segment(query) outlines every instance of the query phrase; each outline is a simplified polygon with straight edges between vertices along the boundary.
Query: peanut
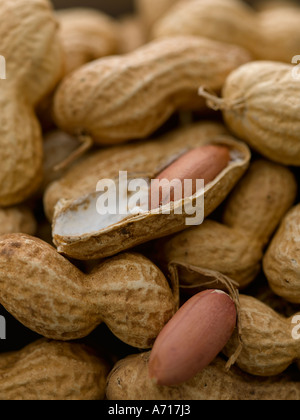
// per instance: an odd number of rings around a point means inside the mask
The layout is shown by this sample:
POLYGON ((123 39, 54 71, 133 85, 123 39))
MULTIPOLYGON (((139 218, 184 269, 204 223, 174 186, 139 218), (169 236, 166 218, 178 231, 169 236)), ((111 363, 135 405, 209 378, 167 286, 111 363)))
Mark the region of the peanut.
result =
POLYGON ((154 23, 166 13, 172 6, 178 2, 178 0, 135 0, 135 7, 140 18, 147 32, 153 27, 154 23))
POLYGON ((142 21, 138 15, 132 14, 134 15, 126 15, 122 17, 119 22, 119 46, 118 50, 120 54, 127 54, 132 52, 146 43, 146 36, 142 21))
POLYGON ((250 374, 260 376, 267 376, 278 375, 283 372, 294 362, 300 360, 299 341, 293 337, 293 329, 295 326, 292 322, 294 316, 288 319, 280 315, 265 304, 252 297, 240 295, 240 316, 239 320, 240 326, 240 337, 235 333, 224 350, 226 355, 231 354, 236 347, 239 339, 241 339, 243 344, 242 350, 236 362, 239 368, 250 374))
POLYGON ((65 59, 65 75, 70 73, 88 62, 95 60, 102 57, 115 54, 118 48, 118 39, 117 35, 118 27, 117 23, 111 18, 103 13, 95 9, 83 8, 72 8, 57 11, 56 16, 60 24, 60 36, 63 47, 65 59))
POLYGON ((300 205, 298 204, 290 210, 290 211, 283 220, 270 245, 265 255, 263 263, 264 272, 268 280, 270 286, 274 293, 293 303, 300 303, 299 251, 299 243, 300 209, 300 205))
POLYGON ((74 138, 63 132, 58 130, 54 130, 48 132, 44 137, 43 147, 44 153, 44 162, 43 166, 44 170, 44 175, 41 189, 43 191, 54 181, 59 179, 63 176, 67 169, 66 167, 60 167, 60 165, 66 161, 79 147, 78 141, 74 138))
POLYGON ((34 216, 32 212, 28 207, 24 206, 17 206, 15 207, 3 209, 0 208, 0 235, 8 234, 13 233, 25 233, 31 235, 35 235, 37 228, 37 223, 34 216))
POLYGON ((227 79, 223 89, 222 100, 205 93, 200 88, 200 95, 206 96, 211 107, 222 109, 224 118, 229 129, 239 138, 243 140, 259 153, 269 159, 282 164, 300 166, 300 146, 299 137, 300 127, 298 115, 299 111, 299 83, 293 76, 294 66, 282 63, 257 61, 242 66, 231 74, 227 79), (284 101, 285 107, 281 106, 284 101))
MULTIPOLYGON (((193 196, 197 191, 196 181, 203 179, 205 185, 213 181, 228 165, 231 159, 229 149, 225 147, 212 145, 207 145, 192 150, 181 157, 168 167, 160 174, 155 178, 159 180, 166 180, 170 182, 179 180, 181 188, 181 197, 188 197, 188 195, 184 188, 184 180, 193 180, 192 191, 193 196)), ((173 202, 175 198, 174 188, 172 189, 170 197, 163 196, 163 192, 155 187, 150 190, 150 208, 154 209, 162 205, 168 204, 171 200, 173 202), (157 196, 159 202, 155 204, 155 199, 157 202, 157 196)))
MULTIPOLYGON (((220 272, 236 281, 240 288, 245 288, 255 279, 260 270, 265 248, 284 216, 294 203, 297 192, 297 183, 295 177, 290 170, 280 165, 261 159, 252 163, 247 173, 235 188, 225 204, 221 217, 221 221, 206 219, 202 225, 192 228, 169 238, 163 239, 157 242, 153 250, 152 256, 160 266, 165 267, 172 261, 220 272)), ((181 285, 190 285, 197 284, 198 275, 193 276, 190 272, 180 276, 181 285)))
MULTIPOLYGON (((120 252, 145 243, 150 240, 166 236, 188 228, 190 214, 186 209, 187 203, 194 212, 194 219, 190 222, 199 224, 203 221, 202 216, 207 217, 225 197, 226 193, 235 182, 245 167, 245 160, 243 154, 238 157, 234 155, 235 144, 229 138, 220 140, 219 144, 230 149, 231 161, 224 170, 209 158, 208 162, 213 162, 213 171, 216 173, 221 170, 217 177, 203 189, 201 187, 194 195, 179 200, 169 205, 151 211, 148 206, 149 204, 146 200, 143 207, 135 207, 135 212, 131 213, 130 199, 124 202, 126 206, 126 213, 120 213, 116 207, 115 213, 100 217, 98 213, 98 200, 101 196, 101 192, 94 193, 81 197, 78 201, 68 202, 60 201, 55 208, 56 212, 53 223, 53 240, 59 252, 73 258, 80 260, 87 260, 111 256, 120 252), (206 205, 202 208, 202 197, 206 205)), ((149 178, 143 193, 145 201, 150 195, 149 178)))
POLYGON ((120 169, 135 174, 147 175, 154 177, 159 173, 167 166, 171 164, 175 157, 179 156, 186 152, 186 148, 191 149, 202 145, 216 137, 227 135, 228 132, 224 125, 214 122, 209 122, 205 121, 174 130, 156 139, 137 144, 132 144, 117 146, 96 152, 84 158, 82 162, 73 166, 66 174, 63 178, 54 183, 47 189, 44 199, 44 204, 45 212, 49 220, 53 220, 54 213, 56 204, 61 200, 72 201, 76 200, 88 193, 95 191, 95 187, 100 179, 106 178, 117 179, 120 169))
POLYGON ((179 386, 167 387, 156 385, 150 378, 148 372, 148 368, 150 353, 144 353, 135 356, 131 356, 117 363, 109 375, 106 395, 108 400, 193 400, 300 400, 300 385, 298 381, 287 375, 269 378, 261 378, 252 376, 242 372, 238 368, 234 367, 228 372, 225 371, 225 362, 219 357, 203 371, 190 380, 179 386))
MULTIPOLYGON (((195 211, 203 209, 204 217, 208 216, 224 199, 247 169, 250 158, 249 150, 245 145, 228 136, 214 138, 214 134, 223 127, 200 122, 200 125, 192 126, 167 135, 159 141, 149 142, 139 146, 131 145, 118 149, 111 149, 93 156, 73 168, 62 182, 52 185, 45 194, 45 207, 50 198, 61 193, 60 185, 68 186, 69 190, 66 194, 73 195, 72 199, 61 198, 55 207, 55 215, 53 221, 53 240, 59 252, 77 260, 88 260, 108 257, 154 239, 172 234, 188 227, 187 218, 192 216, 186 213, 186 202, 190 203, 195 211), (207 184, 205 190, 201 189, 194 195, 171 204, 170 209, 160 208, 153 211, 147 211, 147 207, 136 207, 136 212, 132 214, 128 204, 125 215, 120 213, 116 209, 115 214, 99 215, 97 211, 97 205, 101 192, 95 192, 95 187, 101 178, 102 174, 104 179, 111 177, 119 186, 118 173, 121 167, 128 170, 128 179, 143 178, 146 182, 144 193, 146 201, 148 197, 151 180, 185 152, 198 146, 211 144, 228 147, 231 159, 228 165, 211 183, 207 184), (200 202, 203 196, 205 201, 204 210, 200 202), (70 189, 70 181, 74 187, 70 189), (81 181, 74 185, 81 177, 81 181)), ((129 191, 128 195, 129 201, 131 196, 129 191)))
POLYGON ((255 11, 243 2, 236 0, 200 0, 176 4, 162 18, 157 21, 152 30, 152 38, 158 38, 182 35, 189 35, 205 37, 218 41, 238 45, 246 49, 258 60, 282 61, 290 64, 293 56, 299 53, 298 49, 300 36, 299 27, 299 9, 284 7, 261 13, 255 11))
POLYGON ((0 36, 0 50, 6 61, 7 80, 1 81, 0 150, 1 171, 0 180, 0 206, 7 207, 23 202, 37 189, 42 177, 42 142, 40 126, 34 112, 34 108, 37 104, 55 85, 62 73, 62 53, 58 35, 58 25, 54 18, 50 3, 46 0, 2 0, 0 6, 1 25, 0 36))
POLYGON ((42 339, 15 353, 0 354, 0 400, 104 400, 105 394, 106 378, 109 372, 110 366, 105 360, 93 353, 93 351, 83 344, 58 342, 42 339))
POLYGON ((234 302, 228 295, 221 291, 215 290, 207 290, 196 295, 186 302, 163 329, 156 340, 150 357, 149 366, 149 376, 159 385, 169 386, 178 385, 192 378, 210 364, 222 350, 226 345, 232 334, 236 325, 237 315, 234 302))
POLYGON ((238 47, 226 45, 209 40, 192 37, 174 37, 152 42, 127 55, 104 58, 84 66, 64 79, 56 93, 54 101, 54 116, 56 124, 63 130, 73 135, 85 134, 91 137, 96 144, 109 145, 146 137, 155 131, 177 110, 188 105, 196 109, 203 109, 203 101, 197 98, 197 88, 202 84, 211 89, 220 90, 229 73, 244 63, 250 61, 249 53, 238 47))
POLYGON ((28 328, 47 338, 65 341, 82 338, 90 334, 103 321, 117 337, 131 346, 141 348, 150 348, 162 328, 175 312, 177 303, 176 289, 173 294, 165 278, 158 268, 143 256, 136 254, 124 254, 98 264, 90 274, 84 274, 68 261, 58 254, 54 248, 40 240, 27 235, 17 234, 0 237, 0 283, 1 287, 0 302, 11 315, 28 328))

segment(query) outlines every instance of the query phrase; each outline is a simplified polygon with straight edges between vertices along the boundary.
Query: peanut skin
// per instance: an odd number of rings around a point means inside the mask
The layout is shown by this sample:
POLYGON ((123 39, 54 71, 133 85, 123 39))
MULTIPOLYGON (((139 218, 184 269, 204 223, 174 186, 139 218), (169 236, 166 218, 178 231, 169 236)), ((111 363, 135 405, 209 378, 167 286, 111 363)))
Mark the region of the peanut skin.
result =
POLYGON ((98 264, 90 274, 85 275, 49 245, 38 239, 27 235, 15 234, 0 237, 0 302, 6 310, 25 326, 47 338, 65 341, 78 339, 88 335, 103 321, 117 337, 131 346, 141 348, 151 348, 158 334, 176 310, 177 302, 165 278, 158 268, 147 259, 139 254, 124 254, 98 264))
POLYGON ((196 295, 186 302, 179 310, 164 328, 158 337, 151 353, 149 364, 149 372, 150 378, 154 380, 157 385, 169 386, 178 385, 192 378, 210 364, 222 350, 230 338, 236 325, 237 314, 233 300, 224 292, 217 290, 207 290, 196 295))
MULTIPOLYGON (((196 180, 204 180, 205 186, 216 178, 228 165, 231 159, 229 149, 223 146, 211 145, 207 145, 192 150, 181 157, 172 164, 155 178, 159 180, 167 180, 171 182, 174 180, 180 180, 182 187, 182 197, 186 198, 189 194, 184 192, 184 180, 193 180, 192 195, 197 192, 196 180)), ((163 192, 154 187, 150 192, 150 208, 154 209, 161 205, 164 205, 174 201, 174 189, 171 190, 170 198, 163 196, 163 192), (159 203, 156 203, 155 197, 159 197, 159 203)))

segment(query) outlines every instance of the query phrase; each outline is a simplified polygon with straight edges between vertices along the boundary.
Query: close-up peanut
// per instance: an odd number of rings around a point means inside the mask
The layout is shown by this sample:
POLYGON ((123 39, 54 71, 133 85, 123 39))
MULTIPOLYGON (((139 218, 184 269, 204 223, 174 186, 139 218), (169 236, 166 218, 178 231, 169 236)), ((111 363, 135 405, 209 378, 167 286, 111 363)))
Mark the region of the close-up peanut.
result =
POLYGON ((117 23, 111 18, 103 13, 93 9, 83 8, 73 8, 69 9, 56 11, 56 16, 60 25, 60 36, 64 52, 65 74, 68 74, 89 62, 99 58, 115 54, 118 50, 117 23))
POLYGON ((149 405, 144 411, 143 400, 169 401, 168 405, 154 404, 152 415, 193 415, 196 400, 300 400, 300 274, 299 270, 300 180, 300 0, 36 0, 1 0, 0 7, 0 256, 0 400, 102 400, 103 415, 150 415, 149 405), (136 406, 117 402, 139 400, 136 406))
POLYGON ((85 275, 68 261, 58 254, 54 248, 40 240, 23 234, 14 234, 0 236, 0 286, 1 290, 0 303, 25 326, 47 338, 66 341, 86 337, 103 321, 117 337, 131 346, 139 348, 150 348, 160 331, 176 311, 177 301, 176 287, 173 293, 164 276, 156 266, 143 256, 136 254, 123 254, 99 264, 89 274, 85 275))
POLYGON ((149 366, 149 376, 159 385, 167 385, 171 386, 180 384, 192 378, 210 364, 225 346, 230 338, 236 325, 237 315, 235 305, 233 301, 225 292, 218 290, 207 290, 196 295, 183 305, 168 324, 164 328, 156 340, 150 357, 149 366), (180 347, 177 343, 181 343, 180 347))
POLYGON ((22 205, 8 208, 0 208, 0 235, 10 234, 15 233, 24 233, 30 235, 35 235, 37 228, 37 222, 31 210, 26 206, 22 205))
POLYGON ((225 371, 225 361, 219 357, 203 371, 190 380, 178 386, 169 387, 156 385, 149 377, 149 360, 151 353, 142 353, 142 354, 130 356, 117 363, 109 375, 107 389, 106 393, 108 400, 156 400, 160 401, 201 400, 300 400, 300 383, 292 377, 283 376, 268 378, 260 378, 245 374, 236 367, 234 367, 228 372, 225 371))
POLYGON ((54 19, 49 0, 4 0, 0 5, 1 26, 0 37, 1 41, 0 52, 5 59, 7 80, 1 80, 0 147, 1 172, 0 177, 0 206, 11 206, 23 202, 37 189, 42 178, 42 139, 40 126, 33 109, 38 103, 55 85, 62 73, 62 52, 58 34, 58 22, 54 19))
POLYGON ((300 12, 299 8, 278 7, 277 9, 263 12, 257 12, 240 0, 192 0, 188 1, 180 1, 157 20, 152 29, 152 37, 159 38, 170 36, 189 35, 203 37, 240 46, 250 51, 255 59, 260 60, 280 61, 290 63, 292 57, 298 53, 300 34, 299 24, 300 12))
POLYGON ((188 37, 172 37, 150 43, 126 55, 116 56, 98 60, 84 66, 64 79, 56 93, 54 103, 54 114, 57 125, 63 130, 73 135, 85 134, 90 136, 95 143, 105 145, 117 144, 129 140, 143 138, 151 134, 163 124, 178 109, 189 106, 193 109, 203 109, 203 102, 197 96, 197 88, 202 84, 208 88, 218 91, 232 70, 251 60, 249 53, 242 48, 213 41, 204 38, 188 37))
MULTIPOLYGON (((208 218, 203 224, 157 242, 154 254, 160 265, 166 266, 173 261, 221 272, 237 282, 240 288, 246 288, 256 277, 260 270, 265 248, 283 217, 291 207, 296 199, 297 185, 295 178, 290 170, 280 165, 260 159, 252 163, 248 171, 235 188, 225 203, 224 209, 220 221, 208 218)), ((180 277, 181 284, 192 286, 197 280, 197 274, 194 280, 192 274, 188 273, 180 277)))
POLYGON ((295 339, 296 329, 293 321, 294 317, 300 315, 300 312, 294 315, 289 319, 283 317, 263 303, 250 296, 240 295, 240 338, 236 333, 227 345, 225 350, 225 354, 230 355, 238 344, 238 340, 241 339, 243 345, 242 350, 237 360, 238 367, 247 373, 258 376, 269 376, 278 375, 285 371, 290 365, 300 359, 299 341, 295 339), (292 333, 295 329, 295 334, 292 333))
POLYGON ((255 61, 242 66, 230 74, 223 87, 222 100, 200 90, 200 94, 208 98, 208 104, 213 107, 222 109, 225 121, 231 132, 249 144, 249 146, 270 160, 286 165, 300 166, 299 117, 299 93, 300 87, 299 80, 293 76, 294 65, 270 61, 255 61))
POLYGON ((299 238, 300 216, 300 207, 298 203, 286 216, 283 220, 280 227, 276 233, 265 255, 263 264, 264 266, 264 272, 274 293, 293 303, 300 303, 300 287, 299 264, 299 238))
POLYGON ((0 400, 103 400, 105 395, 106 378, 110 369, 110 363, 95 353, 85 345, 77 343, 66 343, 41 339, 17 352, 0 354, 0 400))

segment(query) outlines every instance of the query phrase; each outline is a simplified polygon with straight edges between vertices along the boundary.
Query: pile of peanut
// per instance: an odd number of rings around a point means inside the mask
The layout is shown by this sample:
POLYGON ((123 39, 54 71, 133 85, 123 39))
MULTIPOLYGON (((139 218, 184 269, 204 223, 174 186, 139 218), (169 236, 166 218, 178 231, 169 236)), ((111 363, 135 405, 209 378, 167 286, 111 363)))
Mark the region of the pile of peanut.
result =
POLYGON ((262 2, 258 11, 240 0, 136 0, 135 14, 113 18, 91 8, 54 10, 49 0, 0 0, 0 164, 0 400, 300 400, 300 210, 298 190, 300 179, 300 7, 289 2, 262 2), (118 180, 120 172, 126 172, 129 179, 143 178, 146 183, 146 208, 123 214, 100 214, 97 207, 101 196, 96 185, 102 180, 118 180), (151 181, 181 181, 181 197, 166 194, 151 181), (199 209, 204 201, 202 220, 196 225, 188 224, 188 206, 199 209), (193 180, 189 191, 185 180, 193 180), (198 180, 205 182, 199 190, 198 180))

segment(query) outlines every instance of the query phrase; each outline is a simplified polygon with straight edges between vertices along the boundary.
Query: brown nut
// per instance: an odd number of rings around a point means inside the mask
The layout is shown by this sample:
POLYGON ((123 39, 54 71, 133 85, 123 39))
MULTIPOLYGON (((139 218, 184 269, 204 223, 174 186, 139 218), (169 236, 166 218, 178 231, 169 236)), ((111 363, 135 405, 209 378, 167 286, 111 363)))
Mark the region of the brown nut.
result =
MULTIPOLYGON (((181 197, 187 198, 189 195, 184 188, 184 180, 192 180, 192 195, 197 192, 196 180, 203 180, 205 185, 213 181, 228 165, 231 159, 229 150, 227 147, 215 145, 208 145, 206 146, 198 147, 186 153, 169 166, 155 178, 162 181, 166 180, 170 182, 174 181, 179 182, 181 197)), ((150 209, 154 209, 162 205, 168 204, 170 201, 175 202, 176 186, 172 187, 171 193, 168 198, 164 195, 162 189, 157 190, 157 186, 150 189, 150 209), (158 198, 157 202, 155 204, 155 198, 158 198)))
POLYGON ((156 384, 160 385, 169 386, 178 385, 189 380, 209 365, 224 348, 231 336, 236 326, 237 314, 234 302, 227 294, 222 291, 216 290, 207 290, 196 295, 187 301, 179 310, 163 329, 156 340, 149 361, 149 372, 150 378, 154 380, 156 384))
POLYGON ((83 344, 58 342, 42 339, 17 352, 5 354, 0 354, 0 400, 104 400, 105 393, 106 378, 109 372, 110 366, 105 360, 93 353, 93 351, 83 344))
POLYGON ((123 254, 98 264, 89 274, 84 274, 68 261, 58 254, 54 248, 40 240, 27 235, 15 234, 0 237, 0 302, 10 314, 28 328, 47 338, 64 341, 82 338, 90 334, 103 321, 119 339, 134 347, 143 348, 151 348, 158 334, 175 312, 178 304, 177 289, 172 292, 166 279, 159 269, 146 258, 138 254, 123 254))

